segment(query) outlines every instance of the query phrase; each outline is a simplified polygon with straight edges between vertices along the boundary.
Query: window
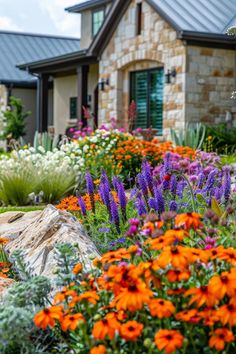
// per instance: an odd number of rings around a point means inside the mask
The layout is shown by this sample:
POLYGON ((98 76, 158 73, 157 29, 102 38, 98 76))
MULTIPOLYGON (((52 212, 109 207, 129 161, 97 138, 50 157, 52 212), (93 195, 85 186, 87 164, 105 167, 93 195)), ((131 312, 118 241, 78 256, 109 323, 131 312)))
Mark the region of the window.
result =
POLYGON ((164 72, 163 68, 157 68, 149 70, 133 72, 131 74, 130 101, 134 100, 136 104, 137 113, 137 117, 134 126, 136 128, 141 128, 146 129, 150 127, 157 129, 157 135, 162 135, 163 123, 163 96, 164 76, 164 72))
POLYGON ((100 9, 95 11, 92 13, 92 32, 93 36, 95 36, 99 30, 103 22, 104 18, 104 9, 100 9))
POLYGON ((142 30, 142 4, 141 2, 136 5, 136 35, 140 35, 142 30))
POLYGON ((71 97, 70 100, 70 119, 77 119, 77 97, 71 97))

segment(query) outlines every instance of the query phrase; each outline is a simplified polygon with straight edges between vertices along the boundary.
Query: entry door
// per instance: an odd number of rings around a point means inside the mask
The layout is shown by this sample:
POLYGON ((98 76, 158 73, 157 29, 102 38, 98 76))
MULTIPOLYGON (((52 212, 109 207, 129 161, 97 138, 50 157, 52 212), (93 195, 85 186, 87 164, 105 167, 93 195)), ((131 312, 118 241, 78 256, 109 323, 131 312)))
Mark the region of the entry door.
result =
POLYGON ((130 99, 135 101, 137 109, 137 116, 135 124, 135 128, 141 128, 146 129, 150 127, 157 129, 157 134, 162 136, 163 122, 163 98, 164 76, 164 72, 163 68, 152 69, 152 70, 132 72, 131 75, 131 92, 130 99))

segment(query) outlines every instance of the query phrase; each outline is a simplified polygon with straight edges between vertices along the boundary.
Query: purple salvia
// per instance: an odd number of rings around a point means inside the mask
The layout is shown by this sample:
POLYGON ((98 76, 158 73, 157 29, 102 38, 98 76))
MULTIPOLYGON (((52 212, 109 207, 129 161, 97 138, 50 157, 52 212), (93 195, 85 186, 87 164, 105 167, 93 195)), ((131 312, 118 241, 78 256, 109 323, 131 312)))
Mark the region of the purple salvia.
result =
POLYGON ((101 179, 100 177, 101 183, 106 183, 106 184, 109 188, 110 191, 110 186, 108 177, 105 170, 103 169, 101 173, 101 179))
POLYGON ((222 198, 223 192, 223 191, 222 187, 216 187, 214 190, 214 196, 218 203, 219 202, 220 202, 222 198))
POLYGON ((144 200, 143 200, 142 196, 140 196, 136 198, 135 202, 135 206, 138 212, 139 217, 140 216, 144 216, 143 215, 147 214, 147 212, 144 200))
POLYGON ((117 192, 120 206, 122 214, 123 221, 127 220, 126 219, 126 210, 127 202, 126 198, 125 189, 123 184, 118 178, 117 188, 117 192))
POLYGON ((117 204, 114 199, 111 193, 110 194, 110 200, 111 216, 111 220, 114 224, 118 233, 120 233, 120 221, 118 208, 117 204))
POLYGON ((141 173, 140 172, 137 176, 137 181, 141 190, 142 193, 145 199, 147 198, 148 194, 148 187, 146 182, 145 179, 144 175, 141 173))
POLYGON ((199 174, 198 178, 198 182, 197 186, 200 190, 203 186, 205 178, 205 174, 203 172, 199 174))
POLYGON ((170 184, 170 192, 171 192, 173 197, 175 198, 177 189, 177 179, 176 175, 172 175, 171 177, 170 184))
POLYGON ((149 198, 148 204, 149 208, 155 210, 153 211, 158 212, 158 206, 157 202, 155 198, 151 197, 152 198, 149 198))
POLYGON ((177 183, 177 188, 176 193, 181 199, 183 196, 183 194, 185 186, 185 181, 182 180, 177 183))
POLYGON ((105 181, 104 183, 100 183, 99 188, 99 193, 103 202, 107 208, 107 210, 110 216, 110 220, 111 218, 111 213, 110 196, 110 190, 108 185, 105 181))
POLYGON ((159 186, 156 186, 154 192, 155 198, 157 205, 158 209, 158 213, 160 214, 165 211, 165 204, 164 199, 160 190, 158 187, 159 186))
POLYGON ((153 196, 154 194, 154 181, 152 176, 151 169, 149 164, 145 159, 142 164, 142 173, 145 179, 146 183, 147 184, 150 191, 153 196))
POLYGON ((207 179, 206 186, 204 189, 205 190, 208 192, 210 192, 213 187, 215 182, 216 170, 212 170, 209 174, 207 179))
POLYGON ((91 205, 93 213, 95 213, 95 207, 94 190, 94 186, 92 177, 90 173, 88 172, 86 172, 85 177, 87 189, 87 191, 89 195, 91 205))
POLYGON ((225 166, 224 169, 223 186, 223 190, 224 200, 226 204, 229 200, 231 191, 231 181, 230 168, 227 166, 225 166))
POLYGON ((77 198, 79 206, 81 210, 82 215, 85 216, 87 215, 86 206, 84 201, 82 197, 80 196, 77 197, 77 198))
POLYGON ((171 156, 170 152, 167 152, 164 157, 164 173, 165 175, 170 173, 170 172, 172 168, 171 163, 171 156))
POLYGON ((120 181, 118 177, 117 176, 113 176, 112 179, 112 183, 115 191, 118 192, 118 185, 120 181))
POLYGON ((178 205, 177 207, 177 203, 173 200, 169 203, 169 207, 170 211, 177 211, 178 205))

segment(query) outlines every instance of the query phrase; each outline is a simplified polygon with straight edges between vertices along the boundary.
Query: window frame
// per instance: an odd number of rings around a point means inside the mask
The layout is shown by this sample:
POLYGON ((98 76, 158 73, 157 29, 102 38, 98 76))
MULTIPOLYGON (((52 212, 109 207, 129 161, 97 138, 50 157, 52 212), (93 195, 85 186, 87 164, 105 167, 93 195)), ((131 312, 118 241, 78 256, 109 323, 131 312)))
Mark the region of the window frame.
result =
POLYGON ((94 15, 97 13, 102 11, 103 13, 103 22, 105 18, 105 7, 103 6, 98 8, 97 8, 92 11, 92 38, 94 38, 96 36, 100 29, 102 25, 101 23, 101 25, 97 32, 95 34, 94 31, 94 15))
POLYGON ((143 6, 142 2, 140 2, 136 4, 136 30, 135 28, 136 32, 136 36, 138 36, 142 34, 143 26, 143 21, 142 17, 143 11, 143 6))

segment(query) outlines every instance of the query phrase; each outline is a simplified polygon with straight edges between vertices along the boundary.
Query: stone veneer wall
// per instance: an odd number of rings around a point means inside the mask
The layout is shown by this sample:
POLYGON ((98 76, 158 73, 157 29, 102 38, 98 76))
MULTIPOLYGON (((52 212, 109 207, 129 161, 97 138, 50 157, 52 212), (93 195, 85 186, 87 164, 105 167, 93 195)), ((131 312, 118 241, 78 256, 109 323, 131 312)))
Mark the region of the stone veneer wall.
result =
POLYGON ((235 70, 236 58, 236 52, 232 50, 207 48, 201 47, 189 46, 187 49, 187 63, 186 86, 186 120, 192 122, 199 122, 199 121, 212 124, 225 121, 226 111, 234 112, 235 101, 231 99, 231 94, 234 89, 235 91, 235 80, 236 74, 235 70))
POLYGON ((116 117, 122 127, 127 116, 127 112, 129 103, 129 72, 135 70, 164 66, 165 74, 169 68, 176 67, 177 75, 175 84, 165 84, 164 89, 163 126, 164 135, 168 134, 170 126, 179 130, 184 127, 185 107, 185 82, 186 60, 186 48, 181 40, 176 39, 176 31, 169 26, 144 0, 143 3, 143 29, 141 35, 135 36, 136 24, 136 3, 141 2, 138 0, 133 0, 120 22, 115 32, 101 56, 99 68, 99 79, 105 78, 109 78, 110 81, 104 92, 100 91, 99 104, 99 124, 105 123, 110 117, 116 117))

